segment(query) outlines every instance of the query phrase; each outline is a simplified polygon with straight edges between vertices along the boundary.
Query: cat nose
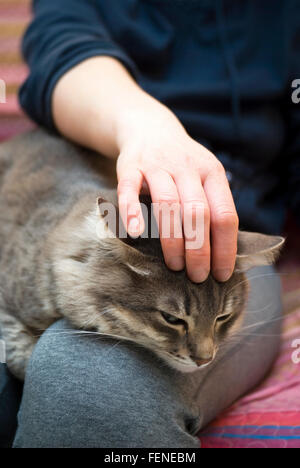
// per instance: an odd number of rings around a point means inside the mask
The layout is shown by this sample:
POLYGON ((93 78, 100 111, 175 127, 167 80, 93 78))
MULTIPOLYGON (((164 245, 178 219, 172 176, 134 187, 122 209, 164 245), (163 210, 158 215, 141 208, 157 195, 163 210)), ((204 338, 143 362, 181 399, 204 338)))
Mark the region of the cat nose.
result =
POLYGON ((192 358, 198 367, 200 367, 206 365, 207 365, 212 362, 213 358, 213 356, 210 357, 205 359, 201 358, 192 358))

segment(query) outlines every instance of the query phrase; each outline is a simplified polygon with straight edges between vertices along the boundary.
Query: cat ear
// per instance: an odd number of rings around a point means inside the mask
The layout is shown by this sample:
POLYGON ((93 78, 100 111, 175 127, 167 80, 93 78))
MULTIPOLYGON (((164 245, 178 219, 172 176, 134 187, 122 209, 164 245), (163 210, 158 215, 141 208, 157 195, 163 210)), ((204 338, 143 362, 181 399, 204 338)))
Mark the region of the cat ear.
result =
POLYGON ((105 233, 111 236, 128 245, 132 245, 134 238, 130 237, 125 229, 124 224, 121 218, 117 202, 108 201, 101 197, 97 198, 97 208, 98 216, 104 221, 103 225, 105 226, 105 233))
POLYGON ((139 265, 145 257, 143 253, 135 247, 136 240, 131 238, 127 233, 124 227, 124 225, 119 214, 119 208, 113 203, 108 201, 101 197, 97 199, 97 209, 99 218, 103 218, 103 223, 99 223, 97 231, 99 240, 104 248, 119 259, 123 261, 130 268, 134 271, 138 269, 135 265, 139 265), (127 262, 132 262, 132 266, 131 264, 127 262))
POLYGON ((126 236, 126 232, 123 224, 119 214, 119 210, 116 202, 112 202, 107 200, 100 196, 97 200, 97 213, 99 217, 105 222, 102 223, 103 227, 102 234, 110 238, 121 238, 126 236))
POLYGON ((276 260, 285 241, 284 237, 266 235, 257 233, 245 232, 239 231, 238 238, 238 250, 235 269, 236 272, 244 272, 253 267, 273 264, 276 260))

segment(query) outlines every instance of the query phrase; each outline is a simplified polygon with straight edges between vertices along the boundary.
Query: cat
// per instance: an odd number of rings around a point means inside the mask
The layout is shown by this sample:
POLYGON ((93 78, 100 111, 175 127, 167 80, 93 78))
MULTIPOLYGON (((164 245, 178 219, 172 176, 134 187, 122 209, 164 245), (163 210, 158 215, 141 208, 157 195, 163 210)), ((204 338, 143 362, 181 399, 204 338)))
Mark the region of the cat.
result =
POLYGON ((102 201, 117 204, 115 167, 113 163, 100 155, 72 144, 39 128, 0 145, 0 327, 7 351, 7 366, 17 378, 24 380, 28 362, 38 338, 51 324, 63 317, 68 319, 72 327, 131 341, 151 350, 169 365, 183 372, 194 371, 212 362, 219 348, 241 325, 246 304, 248 287, 245 272, 253 266, 271 264, 275 259, 284 241, 281 237, 268 236, 254 233, 239 232, 238 253, 234 275, 225 283, 219 283, 211 275, 203 284, 195 284, 188 279, 185 271, 175 272, 169 270, 164 262, 159 239, 103 238, 99 235, 99 225, 106 229, 105 219, 101 210, 102 201))

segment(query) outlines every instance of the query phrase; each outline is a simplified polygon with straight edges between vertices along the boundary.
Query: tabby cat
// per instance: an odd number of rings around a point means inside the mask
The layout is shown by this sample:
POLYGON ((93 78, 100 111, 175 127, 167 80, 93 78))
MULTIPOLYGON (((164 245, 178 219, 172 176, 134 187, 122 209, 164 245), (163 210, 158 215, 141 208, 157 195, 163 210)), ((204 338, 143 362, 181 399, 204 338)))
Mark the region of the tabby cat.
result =
POLYGON ((188 279, 185 272, 171 272, 164 263, 159 239, 140 239, 100 238, 97 226, 105 223, 98 206, 103 200, 116 203, 114 164, 97 154, 73 145, 58 137, 51 136, 41 130, 36 130, 0 145, 0 324, 7 351, 7 364, 16 377, 24 379, 27 364, 36 342, 45 329, 63 316, 69 320, 70 326, 132 341, 150 349, 174 367, 182 371, 193 371, 208 364, 213 360, 220 345, 241 326, 247 295, 247 283, 244 272, 253 266, 272 263, 283 242, 283 238, 240 232, 235 274, 227 283, 218 283, 211 275, 204 284, 195 284, 188 279))

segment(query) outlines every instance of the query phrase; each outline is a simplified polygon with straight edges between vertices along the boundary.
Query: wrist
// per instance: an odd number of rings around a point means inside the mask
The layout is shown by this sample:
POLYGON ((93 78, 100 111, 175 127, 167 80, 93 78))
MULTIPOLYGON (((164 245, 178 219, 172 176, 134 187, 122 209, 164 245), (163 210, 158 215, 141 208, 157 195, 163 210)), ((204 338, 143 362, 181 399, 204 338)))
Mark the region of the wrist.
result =
POLYGON ((115 129, 116 143, 120 152, 134 141, 142 137, 146 134, 149 135, 154 134, 168 123, 175 121, 179 124, 175 115, 164 105, 151 96, 146 93, 142 90, 138 90, 139 92, 131 98, 118 114, 116 121, 115 129))

